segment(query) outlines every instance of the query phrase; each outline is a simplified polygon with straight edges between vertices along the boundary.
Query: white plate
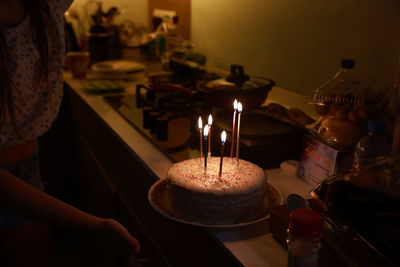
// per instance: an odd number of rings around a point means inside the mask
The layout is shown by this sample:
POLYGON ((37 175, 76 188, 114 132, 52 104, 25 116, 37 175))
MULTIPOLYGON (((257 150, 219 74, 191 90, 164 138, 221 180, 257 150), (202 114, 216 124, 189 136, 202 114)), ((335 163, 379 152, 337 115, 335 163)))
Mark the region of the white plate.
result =
POLYGON ((91 66, 91 70, 94 74, 103 75, 120 75, 133 73, 137 72, 142 71, 145 69, 145 65, 139 62, 126 60, 108 60, 106 61, 102 61, 95 63, 91 66))
MULTIPOLYGON (((219 228, 223 228, 240 227, 258 223, 265 220, 269 219, 269 214, 254 220, 240 223, 232 224, 205 224, 192 221, 188 220, 184 218, 177 217, 171 210, 169 206, 168 199, 166 192, 167 179, 161 179, 152 185, 148 193, 148 198, 151 205, 157 212, 166 217, 172 220, 183 223, 191 225, 206 227, 219 228)), ((270 206, 274 206, 283 204, 283 198, 281 194, 275 187, 268 183, 266 189, 268 192, 266 194, 269 200, 270 206)))

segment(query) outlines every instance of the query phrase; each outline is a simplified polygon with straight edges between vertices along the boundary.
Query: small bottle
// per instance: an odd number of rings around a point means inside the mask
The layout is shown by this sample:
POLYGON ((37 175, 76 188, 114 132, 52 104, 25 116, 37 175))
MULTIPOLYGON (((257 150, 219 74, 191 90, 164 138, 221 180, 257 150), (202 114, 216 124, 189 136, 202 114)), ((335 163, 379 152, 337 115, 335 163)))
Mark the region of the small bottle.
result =
POLYGON ((162 60, 166 50, 165 38, 168 32, 168 23, 169 17, 167 16, 165 16, 157 27, 155 31, 155 33, 156 53, 155 53, 157 58, 162 60))
POLYGON ((318 266, 319 252, 321 245, 321 216, 316 212, 307 208, 301 208, 295 210, 290 213, 289 221, 287 245, 288 247, 288 267, 313 267, 318 266))
POLYGON ((385 123, 380 121, 370 120, 368 122, 368 134, 362 138, 357 144, 355 149, 354 160, 354 167, 359 168, 377 166, 383 161, 391 154, 391 146, 388 141, 385 135, 385 123))
POLYGON ((166 52, 170 54, 171 54, 175 51, 181 48, 183 42, 183 38, 179 31, 179 18, 178 16, 174 16, 172 20, 172 23, 168 24, 168 31, 165 37, 166 39, 166 52))

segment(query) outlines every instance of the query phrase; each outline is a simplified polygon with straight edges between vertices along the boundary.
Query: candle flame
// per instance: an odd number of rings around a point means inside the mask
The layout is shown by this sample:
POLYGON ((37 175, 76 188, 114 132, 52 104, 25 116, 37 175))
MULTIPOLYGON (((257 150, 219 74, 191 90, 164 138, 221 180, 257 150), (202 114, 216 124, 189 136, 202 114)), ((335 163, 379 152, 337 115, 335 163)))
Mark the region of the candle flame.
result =
POLYGON ((222 130, 221 137, 221 142, 224 143, 226 142, 226 139, 227 135, 225 129, 223 132, 222 130))
POLYGON ((237 110, 238 108, 238 101, 235 99, 233 104, 234 108, 234 110, 237 110))
POLYGON ((204 130, 203 128, 204 137, 208 137, 209 131, 209 125, 205 125, 204 130))
POLYGON ((213 122, 213 119, 211 113, 208 117, 208 125, 211 126, 213 122))
POLYGON ((242 106, 241 102, 238 102, 237 107, 238 112, 242 112, 242 106))
POLYGON ((199 117, 198 122, 198 128, 201 130, 203 128, 202 123, 202 119, 203 118, 199 117))

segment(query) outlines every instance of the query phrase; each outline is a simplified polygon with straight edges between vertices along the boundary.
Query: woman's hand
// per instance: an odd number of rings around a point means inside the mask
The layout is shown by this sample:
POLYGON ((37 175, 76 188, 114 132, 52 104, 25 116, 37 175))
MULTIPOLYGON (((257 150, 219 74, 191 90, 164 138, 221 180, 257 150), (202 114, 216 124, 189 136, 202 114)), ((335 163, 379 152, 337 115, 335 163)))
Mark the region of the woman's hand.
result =
POLYGON ((111 219, 100 219, 99 227, 98 229, 101 233, 106 235, 109 238, 116 244, 120 246, 120 248, 128 253, 132 253, 138 254, 140 251, 140 244, 138 240, 132 236, 130 234, 126 228, 115 220, 111 219))
POLYGON ((132 236, 125 227, 115 220, 113 219, 109 219, 97 218, 94 229, 99 234, 112 243, 112 247, 116 249, 113 253, 117 253, 118 266, 125 267, 142 267, 142 265, 137 259, 135 255, 140 252, 140 244, 137 239, 132 236))

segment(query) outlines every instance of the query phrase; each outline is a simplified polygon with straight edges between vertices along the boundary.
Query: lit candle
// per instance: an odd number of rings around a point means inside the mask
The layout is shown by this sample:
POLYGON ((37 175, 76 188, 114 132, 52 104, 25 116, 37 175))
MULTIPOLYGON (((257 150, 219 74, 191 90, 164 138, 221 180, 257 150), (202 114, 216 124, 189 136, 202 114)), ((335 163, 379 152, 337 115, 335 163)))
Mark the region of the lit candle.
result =
POLYGON ((242 109, 242 104, 239 102, 237 107, 238 111, 238 121, 237 130, 236 147, 236 160, 239 161, 239 151, 240 147, 239 143, 240 135, 240 125, 242 109))
POLYGON ((203 118, 199 117, 198 122, 198 127, 200 132, 199 136, 200 142, 200 160, 201 160, 203 152, 203 148, 202 139, 203 136, 202 131, 203 128, 202 123, 202 119, 203 118))
POLYGON ((238 102, 235 98, 233 105, 234 107, 233 118, 232 129, 231 142, 231 146, 230 157, 232 158, 234 153, 235 135, 236 117, 238 106, 238 102))
POLYGON ((222 171, 223 161, 225 146, 226 138, 226 133, 224 130, 221 134, 221 151, 220 160, 219 177, 223 176, 222 175, 222 171))
POLYGON ((209 135, 208 133, 208 153, 211 158, 211 128, 213 121, 211 113, 208 117, 209 135))
MULTIPOLYGON (((203 132, 204 137, 205 147, 207 147, 208 142, 209 126, 207 125, 205 125, 203 132)), ((207 154, 205 150, 204 157, 204 169, 206 172, 207 168, 207 154)))

